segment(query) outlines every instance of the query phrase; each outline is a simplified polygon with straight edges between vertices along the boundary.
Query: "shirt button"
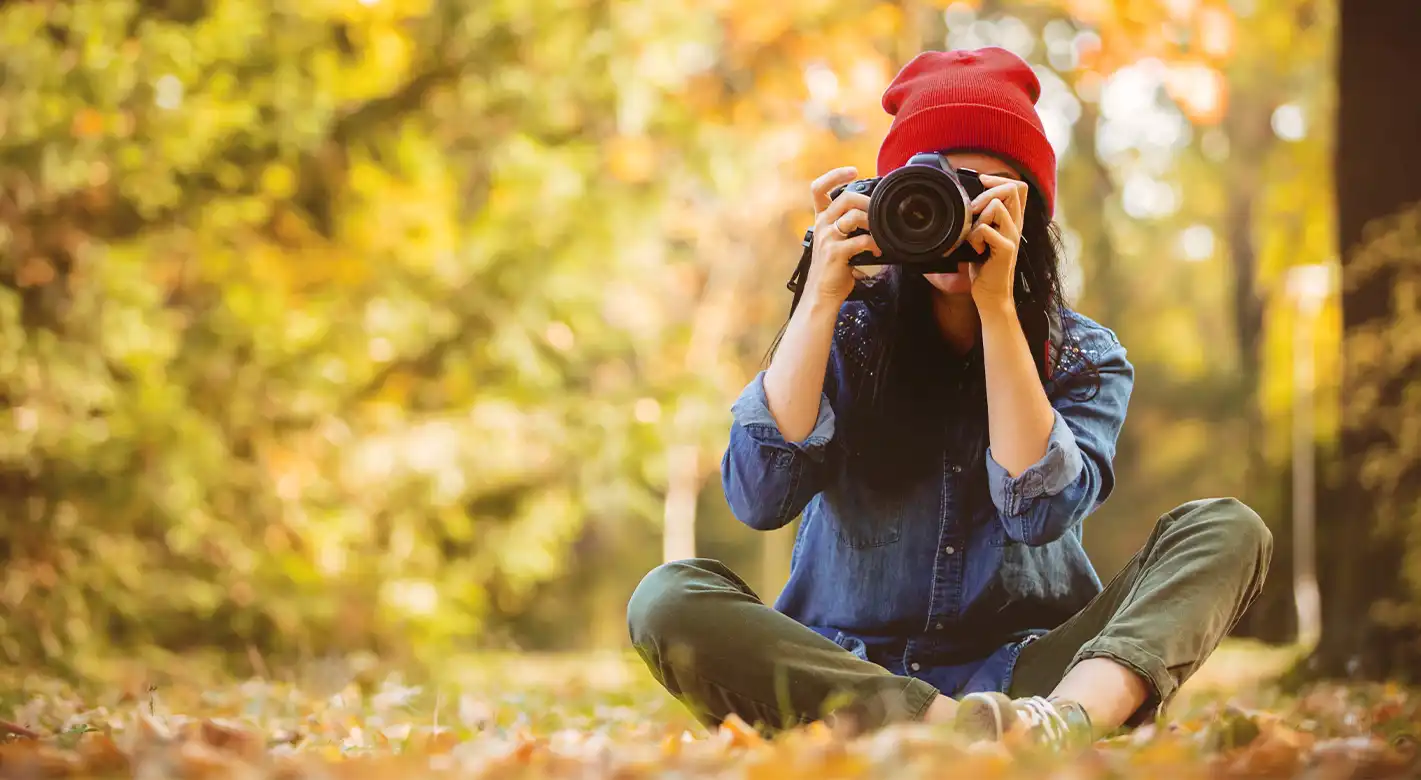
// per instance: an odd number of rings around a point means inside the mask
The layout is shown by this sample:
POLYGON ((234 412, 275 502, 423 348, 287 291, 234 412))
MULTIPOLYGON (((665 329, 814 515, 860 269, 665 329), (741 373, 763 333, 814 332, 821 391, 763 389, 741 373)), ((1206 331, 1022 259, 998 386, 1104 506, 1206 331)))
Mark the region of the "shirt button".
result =
POLYGON ((952 555, 956 553, 955 547, 949 545, 944 548, 944 552, 948 555, 952 555))
POLYGON ((919 671, 921 668, 921 664, 915 662, 910 665, 911 671, 919 671))
POLYGON ((935 624, 935 628, 938 630, 943 630, 944 628, 944 624, 940 622, 939 622, 935 624))
POLYGON ((960 465, 954 464, 951 468, 952 472, 957 473, 961 473, 962 469, 960 465))

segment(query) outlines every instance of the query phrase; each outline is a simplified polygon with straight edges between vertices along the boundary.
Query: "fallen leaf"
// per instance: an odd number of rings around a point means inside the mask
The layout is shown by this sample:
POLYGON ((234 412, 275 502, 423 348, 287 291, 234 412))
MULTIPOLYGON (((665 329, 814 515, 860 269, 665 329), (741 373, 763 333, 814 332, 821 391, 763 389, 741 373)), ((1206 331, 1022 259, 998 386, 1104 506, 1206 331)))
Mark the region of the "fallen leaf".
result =
POLYGON ((810 723, 803 728, 803 732, 810 738, 816 741, 827 741, 833 739, 832 729, 822 720, 817 720, 810 723))
POLYGON ((211 778, 225 777, 232 772, 234 761, 230 756, 199 741, 187 741, 182 743, 179 749, 177 762, 183 777, 189 780, 207 780, 211 778))
POLYGON ((1314 741, 1313 737, 1290 728, 1273 717, 1257 719, 1259 730, 1258 737, 1236 752, 1227 765, 1227 771, 1231 774, 1250 776, 1262 775, 1271 776, 1289 776, 1303 766, 1314 741))
POLYGON ((78 772, 83 767, 80 758, 72 753, 61 751, 37 741, 24 741, 0 744, 0 776, 20 778, 54 778, 65 777, 78 772))
POLYGON ((263 740, 255 733, 246 729, 242 724, 232 721, 216 719, 208 719, 201 722, 199 730, 202 741, 212 748, 241 756, 250 760, 260 756, 264 750, 263 740))
POLYGON ((317 773, 313 771, 312 763, 309 758, 300 756, 283 756, 274 760, 271 769, 271 780, 299 780, 317 773))
POLYGON ((341 743, 341 747, 346 750, 359 749, 365 745, 364 732, 359 726, 354 726, 349 731, 341 743))
POLYGON ((41 736, 39 733, 18 724, 7 721, 0 720, 0 736, 9 735, 15 735, 31 739, 35 739, 41 736))
POLYGON ((429 755, 440 755, 449 753, 459 744, 460 740, 454 732, 446 729, 430 733, 424 737, 419 743, 416 751, 429 755))
POLYGON ((412 731, 412 726, 408 723, 402 723, 400 724, 394 724, 381 729, 380 734, 386 739, 392 742, 403 743, 408 739, 412 731))
POLYGON ((732 713, 722 722, 718 733, 722 744, 733 749, 741 749, 761 745, 764 741, 763 737, 752 727, 736 714, 732 713))
POLYGON ((140 709, 136 713, 136 730, 142 740, 152 742, 168 742, 174 740, 174 732, 163 720, 140 709))
POLYGON ((299 744, 305 737, 302 731, 295 729, 280 729, 271 733, 268 738, 268 746, 286 745, 290 746, 299 744))
POLYGON ((663 739, 661 743, 661 755, 668 758, 680 755, 683 742, 674 735, 668 734, 663 739))
POLYGON ((1230 706, 1217 716, 1210 725, 1206 735, 1206 744, 1209 750, 1216 752, 1225 752, 1241 748, 1253 742, 1261 734, 1261 728, 1255 713, 1238 707, 1230 706))
POLYGON ((130 765, 129 759, 118 747, 110 735, 100 731, 90 731, 81 736, 77 751, 85 771, 93 774, 118 773, 125 773, 129 771, 130 765))
POLYGON ((1313 747, 1311 758, 1315 764, 1329 767, 1342 766, 1349 770, 1348 776, 1361 778, 1393 776, 1413 766, 1414 758, 1396 747, 1374 737, 1365 736, 1320 741, 1313 747))
POLYGON ((391 678, 383 683, 379 692, 372 697, 370 703, 375 710, 380 711, 398 707, 408 706, 415 697, 420 694, 423 689, 419 686, 404 686, 398 678, 391 678))
POLYGON ((530 735, 524 734, 519 736, 518 740, 510 757, 518 763, 528 763, 538 751, 540 745, 539 741, 530 735))
POLYGON ((492 723, 495 714, 493 708, 486 703, 470 694, 465 693, 459 697, 458 708, 458 718, 467 728, 476 730, 481 729, 492 723))

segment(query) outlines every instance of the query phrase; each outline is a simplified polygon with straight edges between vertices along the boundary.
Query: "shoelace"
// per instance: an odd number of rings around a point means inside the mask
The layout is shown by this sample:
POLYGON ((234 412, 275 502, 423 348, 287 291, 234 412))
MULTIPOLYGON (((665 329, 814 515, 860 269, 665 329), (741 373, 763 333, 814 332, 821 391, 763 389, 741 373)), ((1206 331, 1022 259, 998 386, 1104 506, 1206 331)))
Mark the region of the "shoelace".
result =
POLYGON ((1064 742, 1069 731, 1069 727, 1065 719, 1048 699, 1038 696, 1017 700, 1019 717, 1026 722, 1029 728, 1038 728, 1051 743, 1060 744, 1064 742))

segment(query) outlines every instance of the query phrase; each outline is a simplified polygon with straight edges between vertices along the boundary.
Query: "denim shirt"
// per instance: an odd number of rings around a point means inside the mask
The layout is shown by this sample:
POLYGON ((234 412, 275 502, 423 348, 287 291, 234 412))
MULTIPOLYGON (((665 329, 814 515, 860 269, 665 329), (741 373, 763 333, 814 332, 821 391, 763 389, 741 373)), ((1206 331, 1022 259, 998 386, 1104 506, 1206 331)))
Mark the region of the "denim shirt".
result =
POLYGON ((1082 546, 1082 521, 1108 497, 1113 485, 1112 461, 1133 384, 1133 369, 1113 332, 1077 313, 1066 310, 1061 317, 1075 343, 1057 347, 1055 369, 1043 385, 1055 415, 1044 457, 1014 478, 979 445, 968 446, 959 432, 968 426, 945 426, 940 468, 929 467, 930 476, 886 496, 845 467, 843 423, 861 400, 866 359, 862 345, 872 324, 869 308, 851 301, 840 312, 816 424, 803 442, 786 442, 768 408, 761 373, 750 382, 732 408, 734 422, 721 470, 725 495, 737 519, 757 530, 776 530, 803 513, 792 555, 791 574, 775 608, 854 653, 897 674, 921 678, 950 696, 1008 688, 1015 659, 1024 645, 1077 612, 1101 590, 1101 583, 1082 546), (1088 359, 1099 371, 1098 389, 1084 394, 1076 387, 1088 359))

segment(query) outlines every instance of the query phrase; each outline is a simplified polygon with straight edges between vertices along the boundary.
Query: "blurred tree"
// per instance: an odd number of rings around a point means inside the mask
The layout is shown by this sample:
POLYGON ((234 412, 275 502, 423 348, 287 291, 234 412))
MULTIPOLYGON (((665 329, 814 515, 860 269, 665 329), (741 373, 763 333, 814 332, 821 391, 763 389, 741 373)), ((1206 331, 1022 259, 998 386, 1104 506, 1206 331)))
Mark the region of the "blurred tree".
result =
MULTIPOLYGON (((1237 9, 1219 2, 1177 5, 894 1, 833 6, 831 14, 818 4, 728 5, 719 17, 721 44, 696 90, 702 127, 729 125, 727 137, 760 140, 716 159, 724 181, 740 175, 756 189, 782 185, 789 194, 778 210, 767 200, 754 210, 738 210, 735 189, 706 190, 699 213, 710 230, 753 236, 741 254, 756 265, 736 297, 743 318, 732 324, 742 337, 725 342, 728 376, 718 388, 708 385, 699 468, 682 473, 685 484, 700 484, 700 501, 677 500, 681 519, 695 506, 697 551, 725 557, 772 598, 787 568, 793 530, 751 537, 729 517, 713 474, 728 422, 723 407, 750 375, 784 312, 783 280, 798 252, 797 239, 809 215, 798 191, 823 170, 850 162, 868 172, 888 120, 877 101, 895 66, 923 49, 1004 45, 1029 58, 1044 80, 1042 107, 1061 156, 1061 215, 1067 231, 1068 284, 1078 307, 1118 330, 1141 371, 1120 454, 1117 495, 1092 522, 1087 544, 1104 574, 1125 562, 1148 532, 1156 512, 1199 495, 1239 494, 1256 504, 1283 535, 1287 508, 1279 504, 1287 454, 1288 370, 1290 323, 1273 290, 1290 264, 1324 262, 1331 253, 1326 131, 1330 5, 1305 10, 1306 3, 1237 9), (1238 301, 1262 308, 1264 337, 1238 337, 1238 301), (745 154, 783 143, 797 151, 787 164, 745 154), (1248 138, 1231 138, 1228 122, 1236 105, 1247 117, 1248 138), (1242 343, 1256 343, 1260 368, 1244 379, 1242 343), (1238 191, 1258 200, 1241 222, 1230 206, 1238 191), (758 581, 741 539, 761 542, 758 581), (1260 105, 1231 103, 1236 77, 1239 93, 1260 105), (1267 464, 1261 475, 1245 477, 1250 461, 1267 464), (1260 405, 1251 424, 1238 410, 1260 405), (1234 279, 1241 278, 1245 296, 1233 295, 1234 279), (723 224, 715 213, 741 213, 723 224)), ((1274 638, 1291 637, 1286 555, 1281 557, 1271 624, 1274 638)), ((681 256, 701 292, 719 252, 681 256)), ((684 338, 675 338, 660 365, 684 366, 684 338)), ((677 298, 682 333, 689 333, 695 299, 677 298)), ((623 575, 623 596, 634 586, 638 572, 623 575)), ((669 410, 677 394, 667 390, 661 397, 669 410)))
POLYGON ((657 173, 668 146, 695 160, 698 137, 675 96, 703 64, 709 18, 633 0, 586 3, 395 0, 299 4, 243 0, 182 4, 86 0, 70 3, 10 2, 0 9, 0 389, 9 411, 0 427, 0 480, 6 524, 0 530, 0 657, 74 664, 106 646, 218 647, 295 654, 377 644, 431 646, 449 638, 478 637, 488 615, 525 610, 538 584, 558 576, 587 517, 652 516, 656 491, 644 468, 660 447, 650 425, 632 414, 646 376, 626 361, 634 340, 657 337, 621 293, 644 277, 656 297, 668 181, 657 173))
POLYGON ((1140 371, 1118 462, 1119 488, 1086 537, 1103 574, 1132 555, 1159 511, 1200 494, 1239 493, 1283 532, 1291 319, 1274 288, 1288 266, 1330 259, 1329 150, 1331 2, 923 0, 736 0, 692 8, 646 0, 424 0, 162 3, 81 1, 0 5, 0 398, 0 512, 0 658, 72 661, 106 645, 215 646, 293 654, 381 644, 433 648, 452 639, 549 647, 625 642, 621 611, 640 574, 661 558, 701 551, 725 557, 772 598, 787 566, 794 529, 756 537, 732 521, 715 478, 734 396, 758 367, 789 302, 784 286, 809 216, 807 181, 846 162, 869 174, 888 120, 878 100, 896 67, 924 48, 1001 45, 1028 57, 1043 79, 1042 109, 1062 166, 1060 201, 1075 305, 1119 331, 1140 371))
MULTIPOLYGON (((664 159, 661 174, 674 183, 667 193, 671 243, 662 256, 670 283, 638 292, 662 296, 653 303, 665 315, 659 338, 635 341, 635 364, 645 367, 646 410, 656 410, 665 456, 652 481, 665 486, 661 517, 661 558, 672 559, 713 551, 756 581, 755 568, 765 570, 766 597, 772 599, 793 531, 751 536, 728 515, 716 476, 728 430, 728 406, 760 364, 774 330, 786 315, 789 298, 784 286, 799 251, 798 240, 810 218, 807 181, 849 154, 864 158, 868 147, 846 118, 876 107, 888 60, 875 52, 898 31, 892 8, 865 2, 834 8, 814 3, 778 5, 731 3, 718 9, 709 64, 686 91, 683 120, 696 135, 695 157, 685 156, 683 169, 664 159), (854 61, 858 70, 842 82, 828 66, 834 56, 854 61), (697 521, 707 511, 721 526, 707 527, 697 521), (869 47, 850 56, 855 44, 869 47)), ((625 600, 645 569, 634 566, 607 576, 617 579, 606 600, 585 607, 596 623, 621 626, 625 600)), ((646 540, 630 535, 619 555, 631 560, 646 560, 632 549, 646 540)), ((577 599, 579 589, 554 583, 546 591, 577 599)), ((611 637, 611 630, 594 629, 598 636, 611 637)), ((565 647, 568 636, 551 640, 565 647)))
POLYGON ((1343 276, 1344 367, 1341 436, 1320 520, 1323 635, 1312 662, 1322 674, 1415 679, 1421 661, 1421 449, 1421 282, 1421 101, 1398 98, 1398 85, 1421 71, 1421 49, 1415 45, 1414 31, 1421 28, 1421 6, 1410 0, 1342 0, 1340 36, 1338 136, 1336 174, 1343 276))

